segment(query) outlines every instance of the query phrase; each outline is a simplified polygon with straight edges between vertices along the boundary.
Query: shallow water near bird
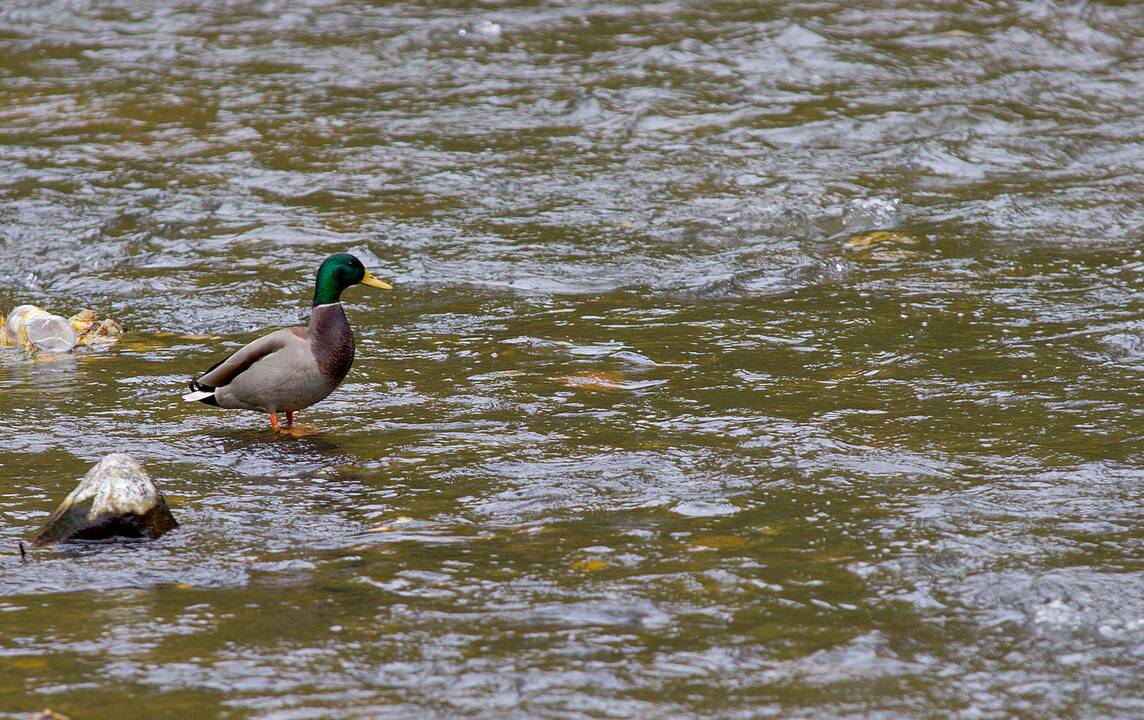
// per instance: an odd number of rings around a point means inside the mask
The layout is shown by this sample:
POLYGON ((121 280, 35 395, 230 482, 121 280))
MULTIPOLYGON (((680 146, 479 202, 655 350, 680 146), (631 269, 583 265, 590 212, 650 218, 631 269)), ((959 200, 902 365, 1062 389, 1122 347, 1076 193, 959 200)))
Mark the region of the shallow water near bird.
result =
POLYGON ((1144 487, 1140 394, 1144 341, 1141 174, 1144 170, 1144 9, 1132 3, 656 3, 78 2, 17 0, 0 5, 0 312, 28 301, 67 315, 88 306, 129 329, 115 347, 52 358, 0 351, 0 717, 23 718, 40 708, 89 717, 254 718, 1144 718, 1144 487), (264 417, 180 402, 188 379, 268 330, 305 321, 316 264, 330 252, 351 251, 396 289, 352 288, 344 297, 359 346, 347 383, 297 419, 321 430, 299 437, 271 433, 264 417), (45 548, 22 561, 17 550, 98 457, 130 452, 157 480, 182 526, 155 543, 45 548))

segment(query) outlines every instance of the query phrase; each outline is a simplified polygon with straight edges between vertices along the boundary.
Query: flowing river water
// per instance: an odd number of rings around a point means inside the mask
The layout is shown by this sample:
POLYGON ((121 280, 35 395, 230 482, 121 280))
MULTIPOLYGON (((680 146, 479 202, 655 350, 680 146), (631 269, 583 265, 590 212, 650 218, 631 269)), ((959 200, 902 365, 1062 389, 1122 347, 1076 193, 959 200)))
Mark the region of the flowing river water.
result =
POLYGON ((22 719, 43 706, 79 718, 1144 718, 1144 256, 1144 6, 1131 2, 818 1, 373 3, 362 0, 4 0, 0 5, 0 311, 28 301, 68 314, 89 306, 130 331, 115 348, 50 359, 0 350, 0 717, 22 719), (351 250, 396 290, 352 289, 345 294, 359 356, 344 386, 298 418, 322 430, 300 438, 272 434, 263 416, 180 402, 188 379, 268 329, 305 322, 315 267, 328 252, 351 250), (113 450, 132 453, 154 476, 183 526, 154 543, 46 548, 21 561, 18 550, 94 461, 113 450))

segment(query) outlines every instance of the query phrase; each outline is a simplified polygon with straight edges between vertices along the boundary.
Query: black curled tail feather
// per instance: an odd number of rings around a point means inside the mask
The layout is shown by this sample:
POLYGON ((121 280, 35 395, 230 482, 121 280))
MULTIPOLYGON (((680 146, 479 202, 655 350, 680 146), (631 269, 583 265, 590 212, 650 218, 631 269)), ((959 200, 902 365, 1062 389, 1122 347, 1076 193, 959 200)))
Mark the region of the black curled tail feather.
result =
MULTIPOLYGON (((218 407, 218 402, 213 394, 216 390, 216 387, 199 382, 199 378, 193 378, 189 384, 189 388, 194 392, 200 392, 213 393, 209 396, 203 398, 197 401, 214 406, 218 407)), ((229 357, 215 363, 204 372, 199 375, 200 378, 209 374, 229 359, 229 357)))
POLYGON ((218 401, 213 394, 216 388, 198 382, 198 379, 194 379, 189 382, 189 389, 194 392, 206 392, 213 393, 208 397, 202 398, 199 402, 218 407, 218 401))
POLYGON ((189 388, 193 391, 210 392, 214 392, 216 388, 199 382, 197 378, 191 380, 189 383, 189 388))

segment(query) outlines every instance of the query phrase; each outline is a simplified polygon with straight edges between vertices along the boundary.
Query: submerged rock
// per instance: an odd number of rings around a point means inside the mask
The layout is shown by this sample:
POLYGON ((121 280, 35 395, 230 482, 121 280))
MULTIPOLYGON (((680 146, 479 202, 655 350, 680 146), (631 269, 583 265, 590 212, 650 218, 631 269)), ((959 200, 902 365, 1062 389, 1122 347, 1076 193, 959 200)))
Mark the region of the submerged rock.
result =
POLYGON ((155 539, 177 526, 164 498, 141 466, 127 454, 113 453, 103 458, 80 480, 79 484, 62 502, 33 541, 33 546, 42 546, 55 542, 112 540, 118 538, 141 539, 155 539))

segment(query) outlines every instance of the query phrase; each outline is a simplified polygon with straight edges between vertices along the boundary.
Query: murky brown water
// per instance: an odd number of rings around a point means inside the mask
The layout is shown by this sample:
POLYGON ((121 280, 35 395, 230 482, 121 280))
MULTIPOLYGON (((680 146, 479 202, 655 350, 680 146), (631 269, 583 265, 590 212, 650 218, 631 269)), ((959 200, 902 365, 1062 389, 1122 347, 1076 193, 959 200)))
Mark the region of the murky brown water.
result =
POLYGON ((70 313, 89 305, 132 330, 117 349, 46 363, 0 354, 0 717, 22 718, 45 705, 78 718, 1144 718, 1144 481, 1140 389, 1144 365, 1144 7, 1134 3, 966 2, 440 3, 4 0, 0 15, 0 310, 28 300, 70 313), (360 356, 344 388, 303 416, 325 432, 300 439, 272 436, 261 417, 180 403, 186 379, 265 330, 304 319, 315 265, 336 250, 352 250, 398 289, 347 293, 360 356), (94 460, 111 450, 133 453, 162 484, 183 527, 152 545, 47 549, 21 564, 15 551, 94 460), (892 230, 891 242, 863 248, 856 234, 892 230))

